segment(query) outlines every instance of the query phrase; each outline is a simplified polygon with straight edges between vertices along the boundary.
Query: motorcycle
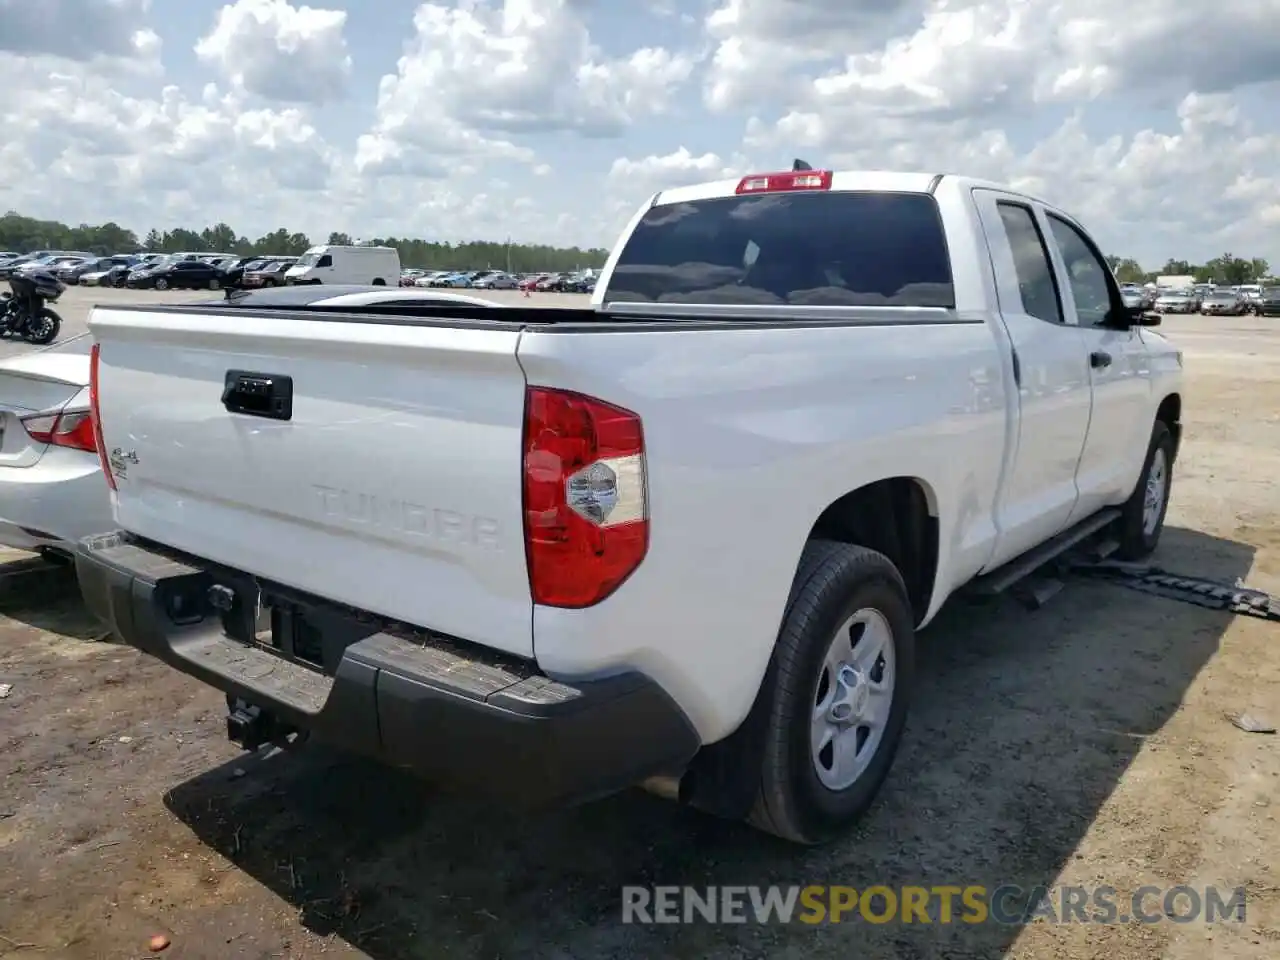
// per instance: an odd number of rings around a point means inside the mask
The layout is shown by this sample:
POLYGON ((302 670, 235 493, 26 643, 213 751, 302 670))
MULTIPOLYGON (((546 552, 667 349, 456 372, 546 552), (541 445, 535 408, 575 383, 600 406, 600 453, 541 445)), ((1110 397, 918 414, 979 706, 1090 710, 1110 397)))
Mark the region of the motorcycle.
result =
POLYGON ((46 345, 56 340, 63 320, 56 312, 48 307, 47 303, 56 303, 67 287, 50 271, 42 266, 18 269, 9 278, 10 292, 0 293, 0 336, 19 336, 33 344, 46 345))

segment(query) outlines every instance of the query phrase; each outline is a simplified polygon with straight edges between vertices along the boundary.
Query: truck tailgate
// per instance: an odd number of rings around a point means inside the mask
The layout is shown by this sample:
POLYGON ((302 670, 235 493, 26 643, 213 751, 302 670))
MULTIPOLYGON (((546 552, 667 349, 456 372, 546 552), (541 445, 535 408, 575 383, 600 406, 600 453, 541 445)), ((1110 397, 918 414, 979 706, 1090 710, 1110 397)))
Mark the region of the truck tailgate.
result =
POLYGON ((89 322, 99 346, 99 405, 104 441, 116 479, 115 520, 124 530, 182 551, 345 604, 521 656, 533 654, 531 600, 523 542, 521 447, 525 381, 515 355, 520 331, 390 322, 339 322, 336 318, 264 317, 98 308, 89 322), (286 378, 292 383, 288 418, 263 416, 271 397, 283 401, 286 378))

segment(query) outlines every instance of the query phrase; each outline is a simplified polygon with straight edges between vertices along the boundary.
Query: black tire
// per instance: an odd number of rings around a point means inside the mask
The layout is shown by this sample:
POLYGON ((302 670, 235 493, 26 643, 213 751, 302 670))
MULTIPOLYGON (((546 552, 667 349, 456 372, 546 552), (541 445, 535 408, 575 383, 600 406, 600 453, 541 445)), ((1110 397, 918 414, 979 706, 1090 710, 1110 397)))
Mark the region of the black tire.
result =
POLYGON ((914 617, 902 577, 889 559, 876 551, 842 543, 814 540, 804 548, 765 682, 766 729, 759 794, 748 821, 758 828, 795 843, 813 845, 835 837, 852 825, 872 804, 893 763, 907 714, 915 666, 914 617), (895 676, 883 732, 865 770, 847 786, 834 791, 819 780, 810 739, 813 711, 823 687, 823 662, 839 627, 858 610, 877 612, 890 629, 895 676))
POLYGON ((1117 559, 1132 561, 1144 559, 1156 549, 1162 532, 1171 492, 1174 446, 1172 434, 1168 425, 1158 419, 1154 425, 1142 471, 1134 490, 1122 509, 1122 513, 1117 523, 1117 535, 1120 545, 1114 554, 1117 559), (1153 470, 1159 462, 1163 465, 1163 479, 1161 501, 1154 515, 1154 524, 1148 523, 1147 504, 1148 488, 1153 470))
POLYGON ((38 345, 46 345, 52 343, 57 337, 60 331, 62 320, 59 314, 48 308, 43 308, 34 328, 38 332, 34 335, 29 335, 25 338, 31 343, 38 345))
POLYGON ((216 291, 221 289, 221 285, 220 281, 216 278, 211 278, 208 284, 208 288, 212 291, 216 291))
POLYGON ((377 286, 385 286, 386 284, 385 280, 379 277, 372 280, 372 285, 377 286))
POLYGON ((164 278, 157 278, 154 282, 154 286, 156 290, 164 291, 169 288, 170 285, 168 280, 164 278))

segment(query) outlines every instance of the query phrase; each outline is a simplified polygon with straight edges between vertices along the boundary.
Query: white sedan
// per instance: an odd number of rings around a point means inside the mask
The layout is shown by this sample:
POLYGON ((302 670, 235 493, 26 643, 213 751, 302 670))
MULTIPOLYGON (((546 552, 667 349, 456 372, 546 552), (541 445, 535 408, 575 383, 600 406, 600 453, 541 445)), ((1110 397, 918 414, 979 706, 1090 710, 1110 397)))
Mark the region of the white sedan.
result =
POLYGON ((94 432, 88 413, 91 338, 87 333, 43 350, 0 361, 0 545, 27 550, 71 554, 79 538, 112 529, 112 515, 108 489, 100 464, 94 432))

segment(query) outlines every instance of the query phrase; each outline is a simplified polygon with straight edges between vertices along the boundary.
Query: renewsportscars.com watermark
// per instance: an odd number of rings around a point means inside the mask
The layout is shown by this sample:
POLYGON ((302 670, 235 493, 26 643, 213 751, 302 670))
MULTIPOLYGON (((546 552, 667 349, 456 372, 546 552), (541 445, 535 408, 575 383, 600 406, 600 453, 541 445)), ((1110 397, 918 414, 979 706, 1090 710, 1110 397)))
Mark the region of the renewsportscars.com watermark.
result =
POLYGON ((629 886, 622 888, 622 922, 652 924, 707 923, 816 924, 849 922, 921 924, 985 924, 1024 925, 1035 922, 1100 924, 1157 923, 1242 923, 1245 919, 1245 889, 1144 886, 1127 895, 1110 886, 1023 887, 1016 885, 951 885, 855 888, 847 886, 721 886, 717 887, 629 886))

